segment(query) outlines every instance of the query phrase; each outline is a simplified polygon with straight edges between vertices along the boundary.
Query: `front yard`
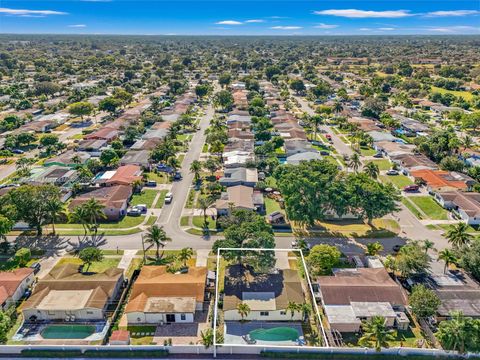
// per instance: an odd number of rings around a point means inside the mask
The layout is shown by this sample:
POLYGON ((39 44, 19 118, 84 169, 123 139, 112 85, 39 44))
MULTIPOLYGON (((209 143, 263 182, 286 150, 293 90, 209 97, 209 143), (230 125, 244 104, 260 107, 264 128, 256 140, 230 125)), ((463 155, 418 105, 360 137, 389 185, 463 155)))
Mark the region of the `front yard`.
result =
MULTIPOLYGON (((120 261, 121 255, 117 257, 106 257, 101 261, 92 263, 90 267, 88 268, 88 272, 102 272, 108 269, 113 267, 117 267, 120 261)), ((80 266, 84 263, 79 258, 73 257, 61 257, 54 267, 55 268, 65 264, 74 264, 80 266)))
POLYGON ((396 187, 399 189, 403 189, 406 186, 411 185, 414 183, 411 179, 406 176, 402 175, 398 175, 392 176, 383 175, 379 177, 383 182, 387 182, 391 183, 396 187))
POLYGON ((367 163, 371 162, 377 165, 380 171, 385 171, 390 169, 392 165, 389 160, 385 159, 382 159, 378 160, 370 160, 365 162, 367 163))
POLYGON ((158 192, 156 190, 148 189, 143 189, 140 194, 134 194, 130 202, 130 205, 133 206, 141 204, 146 204, 148 208, 152 208, 153 202, 158 192))
POLYGON ((448 214, 447 210, 443 209, 432 197, 428 196, 412 196, 408 198, 426 215, 433 220, 448 220, 448 214))

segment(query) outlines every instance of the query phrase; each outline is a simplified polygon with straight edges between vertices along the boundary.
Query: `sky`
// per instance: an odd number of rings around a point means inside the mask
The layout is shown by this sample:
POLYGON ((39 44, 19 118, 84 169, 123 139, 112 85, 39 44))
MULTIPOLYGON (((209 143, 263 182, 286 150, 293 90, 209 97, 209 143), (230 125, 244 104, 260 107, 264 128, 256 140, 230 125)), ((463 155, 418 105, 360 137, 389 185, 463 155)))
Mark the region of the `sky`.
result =
POLYGON ((188 0, 58 0, 51 1, 37 0, 24 1, 18 0, 0 0, 0 33, 101 34, 187 35, 405 35, 422 34, 435 35, 480 34, 480 0, 378 0, 374 1, 362 0, 347 1, 343 0, 302 1, 280 0, 218 0, 214 1, 188 0))

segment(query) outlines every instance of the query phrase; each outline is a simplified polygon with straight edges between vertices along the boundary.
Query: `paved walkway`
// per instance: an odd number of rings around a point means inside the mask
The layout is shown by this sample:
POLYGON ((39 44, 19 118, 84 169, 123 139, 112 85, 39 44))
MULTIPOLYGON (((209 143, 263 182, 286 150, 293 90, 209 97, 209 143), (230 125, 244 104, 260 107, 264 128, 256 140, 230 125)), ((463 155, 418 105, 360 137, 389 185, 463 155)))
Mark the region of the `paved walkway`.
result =
POLYGON ((196 266, 199 267, 206 267, 209 255, 210 250, 206 249, 201 249, 196 251, 196 266))
POLYGON ((117 267, 124 270, 125 271, 128 269, 132 260, 135 256, 137 252, 137 250, 124 250, 124 253, 117 267))

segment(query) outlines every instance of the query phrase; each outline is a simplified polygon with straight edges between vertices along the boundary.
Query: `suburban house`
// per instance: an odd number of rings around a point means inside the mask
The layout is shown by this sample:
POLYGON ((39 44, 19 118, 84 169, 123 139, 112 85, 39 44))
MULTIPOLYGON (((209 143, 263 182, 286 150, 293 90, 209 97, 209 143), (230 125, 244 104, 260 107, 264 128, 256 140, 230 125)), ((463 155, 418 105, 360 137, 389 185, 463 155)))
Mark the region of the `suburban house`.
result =
POLYGON ((98 140, 105 140, 109 142, 110 142, 118 138, 120 134, 120 132, 116 129, 111 126, 107 126, 109 127, 104 127, 92 133, 85 136, 84 139, 89 140, 93 139, 98 140))
POLYGON ((422 182, 426 185, 428 190, 432 192, 437 192, 455 190, 470 190, 475 183, 475 180, 468 176, 464 174, 456 172, 452 172, 440 170, 419 170, 415 171, 412 171, 411 174, 415 179, 422 182))
POLYGON ((88 153, 92 156, 97 156, 97 157, 101 155, 102 149, 106 148, 108 144, 109 143, 105 140, 89 139, 91 140, 84 140, 79 143, 77 149, 79 151, 83 151, 88 153))
POLYGON ((28 321, 49 320, 65 321, 86 320, 104 320, 108 304, 116 300, 123 283, 123 269, 111 268, 99 273, 81 273, 77 264, 66 264, 55 267, 42 279, 38 282, 32 295, 24 304, 22 308, 24 319, 28 321))
POLYGON ((313 160, 320 160, 323 158, 322 157, 318 152, 314 151, 310 151, 308 152, 300 153, 292 155, 286 158, 286 163, 292 165, 298 165, 302 162, 307 162, 313 160))
POLYGON ((388 132, 383 131, 373 130, 366 133, 371 136, 374 142, 387 141, 397 141, 401 142, 401 139, 398 138, 394 136, 388 132))
POLYGON ((68 167, 54 165, 49 167, 41 167, 33 168, 30 173, 29 177, 20 181, 23 182, 37 185, 44 184, 54 184, 58 186, 71 182, 77 179, 78 175, 77 171, 69 167, 68 167))
POLYGON ((382 141, 374 143, 374 147, 377 152, 382 152, 390 158, 404 154, 412 154, 416 146, 412 144, 405 144, 397 142, 387 141, 382 141))
POLYGON ((406 320, 408 325, 408 320, 403 312, 408 300, 406 293, 389 275, 385 269, 381 268, 336 269, 333 276, 319 276, 316 280, 319 290, 319 297, 323 305, 325 313, 331 329, 341 332, 356 332, 360 330, 362 321, 377 315, 385 317, 388 327, 398 326, 404 329, 406 320))
POLYGON ((57 156, 53 157, 49 159, 44 162, 44 166, 50 166, 55 165, 62 166, 75 167, 81 164, 85 164, 87 160, 89 160, 91 156, 88 152, 76 152, 72 150, 67 150, 67 151, 57 156))
POLYGON ((288 157, 299 153, 312 152, 313 149, 311 144, 308 141, 304 140, 286 140, 284 144, 284 148, 286 153, 287 158, 288 157))
POLYGON ((71 202, 69 206, 69 210, 72 211, 77 207, 93 198, 105 207, 103 210, 108 220, 114 221, 118 220, 126 214, 128 203, 132 195, 132 187, 125 185, 114 185, 116 186, 102 187, 94 190, 77 196, 71 202))
POLYGON ((239 265, 231 265, 226 269, 225 276, 223 307, 225 321, 238 321, 242 319, 236 307, 241 303, 248 304, 250 311, 245 320, 262 321, 287 321, 291 320, 300 321, 302 320, 303 315, 300 311, 294 312, 293 317, 287 308, 289 302, 293 302, 302 305, 305 301, 300 278, 296 270, 287 269, 279 270, 275 273, 263 274, 255 273, 251 267, 239 265))
POLYGON ((243 151, 231 151, 229 152, 223 152, 222 156, 224 167, 231 168, 235 168, 240 166, 244 166, 248 162, 254 161, 255 159, 253 152, 243 151))
POLYGON ((264 214, 265 208, 262 192, 256 191, 251 187, 240 185, 228 187, 226 192, 222 193, 220 199, 216 200, 215 206, 218 215, 228 215, 230 208, 237 209, 245 209, 259 212, 264 214))
POLYGON ((140 273, 133 286, 130 297, 125 309, 127 320, 129 324, 142 324, 189 323, 194 322, 194 316, 196 311, 203 311, 204 307, 207 272, 207 267, 191 267, 185 272, 181 272, 173 273, 169 272, 166 266, 143 266, 140 273))
POLYGON ((480 193, 473 192, 451 191, 445 192, 436 192, 433 197, 445 208, 453 211, 463 219, 468 225, 480 225, 480 193))
POLYGON ((150 167, 150 151, 146 150, 138 150, 140 151, 132 150, 128 150, 120 160, 120 165, 137 165, 141 167, 146 169, 150 167))
POLYGON ((422 154, 417 154, 403 153, 394 155, 390 154, 389 156, 392 162, 396 163, 400 168, 400 169, 404 171, 408 174, 410 174, 415 171, 426 170, 434 170, 438 169, 438 165, 434 162, 422 154))
POLYGON ((21 299, 25 292, 34 282, 35 277, 33 269, 29 268, 21 268, 10 271, 4 271, 0 272, 0 310, 6 310, 7 308, 21 299))
POLYGON ((229 187, 232 186, 243 185, 251 187, 255 187, 258 181, 258 173, 256 168, 236 167, 238 168, 227 168, 224 172, 224 176, 219 179, 219 183, 223 186, 229 187))
POLYGON ((136 181, 141 181, 142 177, 142 169, 137 165, 124 165, 114 170, 112 176, 105 180, 106 186, 123 185, 132 185, 136 181))
POLYGON ((245 140, 233 139, 229 139, 228 143, 225 145, 224 149, 224 153, 227 153, 233 151, 243 151, 253 153, 254 151, 254 140, 245 140))

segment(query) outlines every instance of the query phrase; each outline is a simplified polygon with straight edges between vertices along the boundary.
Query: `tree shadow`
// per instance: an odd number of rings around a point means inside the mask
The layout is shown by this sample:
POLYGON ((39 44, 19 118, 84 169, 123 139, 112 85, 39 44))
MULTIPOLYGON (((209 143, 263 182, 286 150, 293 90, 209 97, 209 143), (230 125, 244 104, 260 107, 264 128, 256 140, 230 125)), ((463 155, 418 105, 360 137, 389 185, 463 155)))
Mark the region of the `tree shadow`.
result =
POLYGON ((58 255, 63 251, 68 249, 69 245, 69 241, 65 238, 57 235, 31 236, 21 235, 16 238, 15 243, 18 248, 24 247, 32 249, 38 249, 45 250, 45 255, 49 256, 58 255))
POLYGON ((78 236, 77 238, 77 242, 71 241, 73 240, 68 240, 68 244, 71 248, 72 250, 75 254, 79 253, 82 249, 89 247, 100 247, 106 244, 107 240, 103 232, 95 235, 85 236, 78 236))

